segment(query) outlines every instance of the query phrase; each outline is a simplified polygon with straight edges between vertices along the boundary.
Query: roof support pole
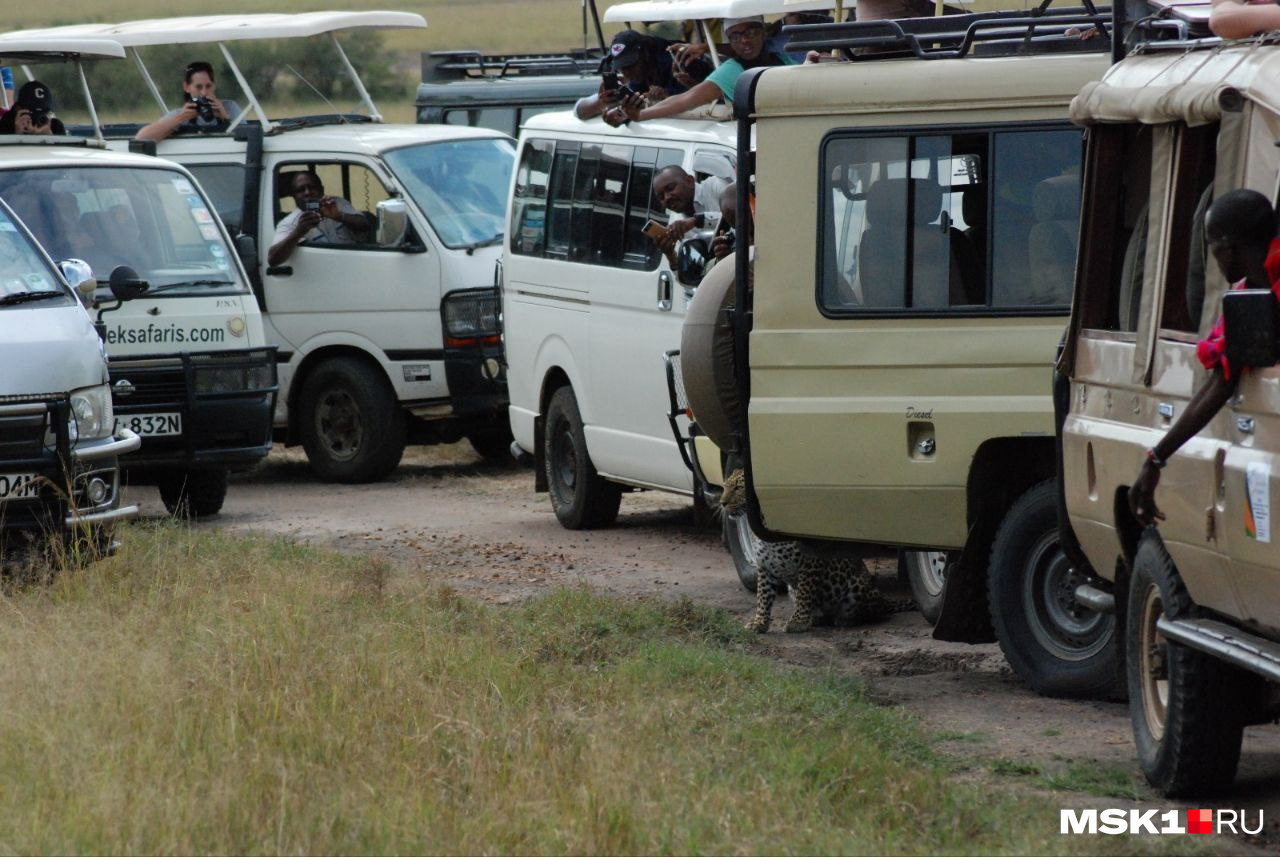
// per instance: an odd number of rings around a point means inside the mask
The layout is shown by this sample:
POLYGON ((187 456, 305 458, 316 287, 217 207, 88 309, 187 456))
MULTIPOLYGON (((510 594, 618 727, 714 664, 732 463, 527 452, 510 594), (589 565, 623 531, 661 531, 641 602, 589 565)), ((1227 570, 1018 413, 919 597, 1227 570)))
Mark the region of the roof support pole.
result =
MULTIPOLYGON (((218 46, 249 103, 259 119, 264 133, 269 133, 273 127, 265 112, 262 108, 248 83, 232 57, 224 42, 218 41, 218 46)), ((246 115, 247 111, 243 111, 240 115, 235 118, 227 130, 229 134, 246 115)))
POLYGON ((168 109, 166 104, 158 88, 150 74, 136 47, 128 49, 127 53, 132 57, 152 95, 163 113, 167 113, 168 109))
POLYGON ((96 139, 101 142, 104 139, 99 119, 91 94, 85 73, 83 63, 78 56, 74 61, 85 99, 85 101, 94 129, 96 139))
POLYGON ((357 73, 340 44, 335 33, 330 32, 329 37, 331 42, 338 54, 372 119, 376 122, 381 122, 382 118, 357 73))
POLYGON ((708 50, 712 60, 713 66, 717 68, 721 65, 721 60, 718 54, 718 50, 712 35, 709 24, 707 19, 698 19, 697 24, 704 40, 708 46, 708 50))

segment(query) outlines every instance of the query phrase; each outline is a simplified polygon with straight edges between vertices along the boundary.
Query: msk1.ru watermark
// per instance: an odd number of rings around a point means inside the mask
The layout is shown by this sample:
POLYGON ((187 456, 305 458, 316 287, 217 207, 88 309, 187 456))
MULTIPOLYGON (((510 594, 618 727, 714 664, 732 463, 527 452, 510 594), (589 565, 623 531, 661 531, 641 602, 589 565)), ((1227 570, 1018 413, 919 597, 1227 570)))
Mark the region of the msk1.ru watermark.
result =
POLYGON ((1061 809, 1060 814, 1060 834, 1196 834, 1227 833, 1256 835, 1262 831, 1264 822, 1262 809, 1257 811, 1255 826, 1251 827, 1247 823, 1251 817, 1249 811, 1228 809, 1149 810, 1125 809, 1085 809, 1081 810, 1061 809))

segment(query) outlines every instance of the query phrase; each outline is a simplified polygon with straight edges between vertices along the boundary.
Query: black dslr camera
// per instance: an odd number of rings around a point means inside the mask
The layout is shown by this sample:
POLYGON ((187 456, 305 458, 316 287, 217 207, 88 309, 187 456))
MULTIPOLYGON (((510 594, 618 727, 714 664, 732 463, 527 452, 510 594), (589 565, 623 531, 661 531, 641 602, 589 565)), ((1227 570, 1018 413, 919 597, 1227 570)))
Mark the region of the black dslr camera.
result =
POLYGON ((30 120, 33 128, 41 128, 49 124, 50 121, 49 112, 41 108, 32 108, 30 111, 30 120))
POLYGON ((198 96, 194 101, 199 119, 204 122, 209 123, 215 122, 215 117, 212 103, 208 97, 204 96, 198 96))

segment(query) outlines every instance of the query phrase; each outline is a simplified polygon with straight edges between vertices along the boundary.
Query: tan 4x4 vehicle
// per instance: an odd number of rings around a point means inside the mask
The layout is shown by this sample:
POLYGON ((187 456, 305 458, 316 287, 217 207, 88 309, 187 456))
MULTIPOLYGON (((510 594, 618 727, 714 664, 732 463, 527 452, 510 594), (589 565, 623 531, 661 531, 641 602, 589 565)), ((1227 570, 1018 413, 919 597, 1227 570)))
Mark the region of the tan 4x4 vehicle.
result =
POLYGON ((1269 519, 1269 498, 1280 472, 1280 370, 1255 368, 1242 374, 1236 394, 1207 427, 1169 458, 1155 498, 1167 519, 1145 530, 1129 512, 1128 494, 1146 454, 1178 418, 1205 379, 1195 348, 1220 315, 1227 285, 1216 264, 1205 262, 1202 216, 1209 199, 1245 187, 1275 199, 1280 173, 1280 46, 1259 42, 1225 44, 1202 41, 1145 45, 1080 94, 1073 106, 1073 118, 1089 127, 1077 283, 1070 334, 1059 370, 1070 386, 1060 400, 1066 411, 1061 431, 1066 514, 1063 542, 1076 564, 1103 578, 1080 595, 1103 607, 1112 601, 1123 639, 1132 723, 1141 766, 1152 784, 1170 796, 1223 787, 1234 778, 1244 726, 1275 717, 1271 692, 1280 678, 1280 555, 1269 519))
MULTIPOLYGON (((747 517, 760 538, 875 544, 950 555, 934 636, 976 642, 999 640, 1013 668, 1039 691, 1064 695, 1109 694, 1117 680, 1112 619, 1075 602, 1073 570, 1058 548, 1051 368, 1068 317, 1075 257, 1083 141, 1067 112, 1073 94, 1106 71, 1105 38, 1081 40, 1070 29, 1108 26, 1096 14, 1077 9, 1034 17, 1005 12, 788 28, 791 51, 841 46, 851 62, 753 70, 744 75, 735 94, 740 165, 755 133, 756 234, 753 288, 748 289, 745 254, 738 254, 736 339, 739 397, 748 403, 729 450, 746 457, 747 517)), ((917 561, 908 574, 931 570, 917 561)))

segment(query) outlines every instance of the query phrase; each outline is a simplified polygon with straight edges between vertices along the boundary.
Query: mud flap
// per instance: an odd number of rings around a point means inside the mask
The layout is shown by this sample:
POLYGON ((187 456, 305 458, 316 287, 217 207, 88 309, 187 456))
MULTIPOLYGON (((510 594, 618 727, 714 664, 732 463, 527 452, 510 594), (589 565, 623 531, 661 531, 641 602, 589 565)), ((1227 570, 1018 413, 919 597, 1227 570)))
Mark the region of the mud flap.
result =
POLYGON ((988 643, 997 641, 991 621, 988 593, 988 568, 991 547, 999 520, 989 520, 995 516, 983 515, 972 527, 964 549, 952 567, 947 569, 941 609, 938 619, 934 626, 932 636, 938 640, 969 643, 988 643))

